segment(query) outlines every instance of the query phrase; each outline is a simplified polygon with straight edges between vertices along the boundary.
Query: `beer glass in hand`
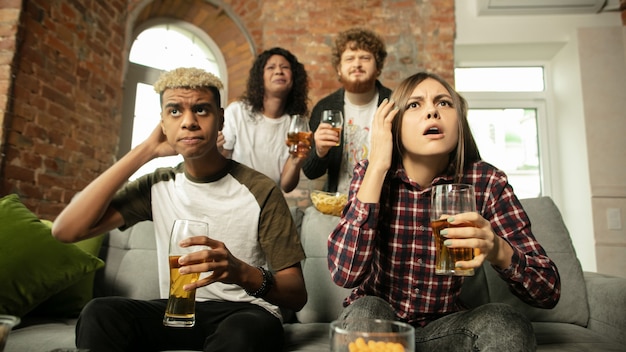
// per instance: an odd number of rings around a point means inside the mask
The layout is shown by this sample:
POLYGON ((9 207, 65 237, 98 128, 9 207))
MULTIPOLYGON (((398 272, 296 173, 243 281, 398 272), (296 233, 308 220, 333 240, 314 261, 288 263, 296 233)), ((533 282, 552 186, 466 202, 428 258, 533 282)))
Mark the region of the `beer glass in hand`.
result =
POLYGON ((302 115, 292 115, 289 129, 287 137, 287 142, 290 154, 299 158, 305 157, 311 148, 311 138, 312 134, 310 130, 307 118, 302 115))
POLYGON ((182 275, 178 272, 181 265, 177 262, 181 256, 207 248, 203 246, 180 247, 179 243, 185 238, 197 236, 208 236, 208 224, 204 222, 191 220, 175 220, 171 233, 169 249, 170 289, 170 293, 163 321, 164 326, 177 327, 193 327, 195 324, 195 290, 185 291, 183 287, 198 280, 200 273, 193 273, 182 275))
POLYGON ((321 123, 327 123, 331 125, 333 130, 337 132, 339 137, 339 140, 335 146, 339 146, 341 141, 341 136, 343 124, 343 116, 341 110, 323 110, 322 115, 321 123))
POLYGON ((447 237, 440 235, 441 230, 451 227, 466 227, 472 225, 466 224, 451 225, 446 219, 459 213, 472 212, 476 212, 476 205, 474 189, 473 185, 461 184, 446 184, 432 187, 431 200, 430 219, 436 247, 436 274, 443 275, 470 276, 474 276, 474 268, 462 269, 454 267, 457 261, 468 261, 474 258, 474 248, 448 248, 443 244, 447 237))

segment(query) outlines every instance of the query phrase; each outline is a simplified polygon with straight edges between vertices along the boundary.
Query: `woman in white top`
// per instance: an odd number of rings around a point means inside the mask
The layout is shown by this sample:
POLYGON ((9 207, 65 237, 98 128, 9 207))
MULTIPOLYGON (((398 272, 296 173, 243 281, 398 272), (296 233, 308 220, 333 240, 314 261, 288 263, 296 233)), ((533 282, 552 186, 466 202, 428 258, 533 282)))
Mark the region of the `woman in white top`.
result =
POLYGON ((283 191, 290 192, 296 187, 299 181, 301 167, 306 157, 298 157, 290 154, 286 142, 290 121, 290 114, 308 115, 308 77, 304 67, 291 52, 285 49, 276 47, 265 51, 257 57, 249 73, 246 91, 240 100, 232 103, 225 109, 223 135, 224 141, 222 154, 226 157, 242 163, 267 175, 280 185, 283 191))

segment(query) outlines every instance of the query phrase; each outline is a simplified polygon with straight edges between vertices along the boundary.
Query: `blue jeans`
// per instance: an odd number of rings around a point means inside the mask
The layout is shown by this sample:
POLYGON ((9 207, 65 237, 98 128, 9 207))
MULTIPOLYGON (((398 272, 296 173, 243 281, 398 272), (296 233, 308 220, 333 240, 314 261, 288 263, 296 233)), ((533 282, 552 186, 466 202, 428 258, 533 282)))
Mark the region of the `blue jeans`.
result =
MULTIPOLYGON (((470 310, 453 313, 440 318, 423 327, 415 327, 415 352, 424 351, 492 351, 497 352, 536 351, 536 342, 533 328, 528 318, 507 304, 495 303, 489 303, 470 310)), ((362 319, 369 318, 395 320, 395 312, 389 303, 377 297, 371 296, 365 296, 355 301, 349 306, 344 309, 339 319, 353 318, 362 319)))
POLYGON ((94 299, 85 306, 79 318, 76 329, 76 343, 78 348, 86 348, 93 352, 134 351, 155 351, 185 349, 211 351, 231 351, 235 352, 250 351, 274 352, 283 350, 284 332, 280 320, 260 306, 249 303, 227 302, 196 302, 196 325, 192 328, 179 328, 165 327, 162 322, 167 300, 135 300, 119 297, 104 297, 94 299))

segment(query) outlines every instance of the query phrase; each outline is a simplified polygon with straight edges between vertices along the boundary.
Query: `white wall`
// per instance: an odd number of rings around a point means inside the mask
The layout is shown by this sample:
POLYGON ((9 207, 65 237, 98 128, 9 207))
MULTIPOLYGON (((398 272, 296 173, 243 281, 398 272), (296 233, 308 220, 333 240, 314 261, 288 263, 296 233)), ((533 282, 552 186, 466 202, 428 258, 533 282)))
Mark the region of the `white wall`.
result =
POLYGON ((559 207, 570 232, 579 258, 584 270, 596 271, 595 245, 587 138, 585 118, 578 46, 578 30, 582 28, 605 27, 622 27, 619 11, 596 14, 532 15, 478 16, 476 0, 455 0, 457 29, 455 45, 455 57, 457 65, 519 63, 545 64, 549 71, 547 86, 552 88, 552 93, 547 102, 549 147, 552 176, 550 194, 559 207))
POLYGON ((552 113, 548 116, 554 123, 556 137, 551 142, 553 165, 558 167, 560 177, 553 182, 555 192, 554 199, 562 213, 565 222, 570 232, 575 249, 583 267, 589 271, 596 271, 596 264, 594 246, 594 237, 591 204, 590 180, 585 122, 578 54, 578 47, 576 39, 565 44, 552 61, 551 68, 551 79, 553 83, 552 106, 552 113))
POLYGON ((624 34, 626 27, 597 27, 595 28, 579 28, 577 32, 584 108, 586 138, 588 142, 588 157, 594 223, 595 245, 598 272, 626 277, 626 233, 624 221, 626 206, 626 139, 624 135, 626 131, 626 58, 624 54, 624 34), (609 227, 609 214, 611 210, 618 211, 622 226, 609 227))

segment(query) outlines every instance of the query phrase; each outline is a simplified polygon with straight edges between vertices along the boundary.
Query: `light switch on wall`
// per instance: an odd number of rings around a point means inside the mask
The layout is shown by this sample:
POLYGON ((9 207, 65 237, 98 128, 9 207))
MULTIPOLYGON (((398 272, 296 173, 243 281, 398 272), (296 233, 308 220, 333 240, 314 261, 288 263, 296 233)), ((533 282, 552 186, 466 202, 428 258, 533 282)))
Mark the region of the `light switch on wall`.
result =
POLYGON ((622 229, 621 218, 621 209, 619 208, 607 208, 607 219, 608 229, 611 230, 620 230, 622 229))

